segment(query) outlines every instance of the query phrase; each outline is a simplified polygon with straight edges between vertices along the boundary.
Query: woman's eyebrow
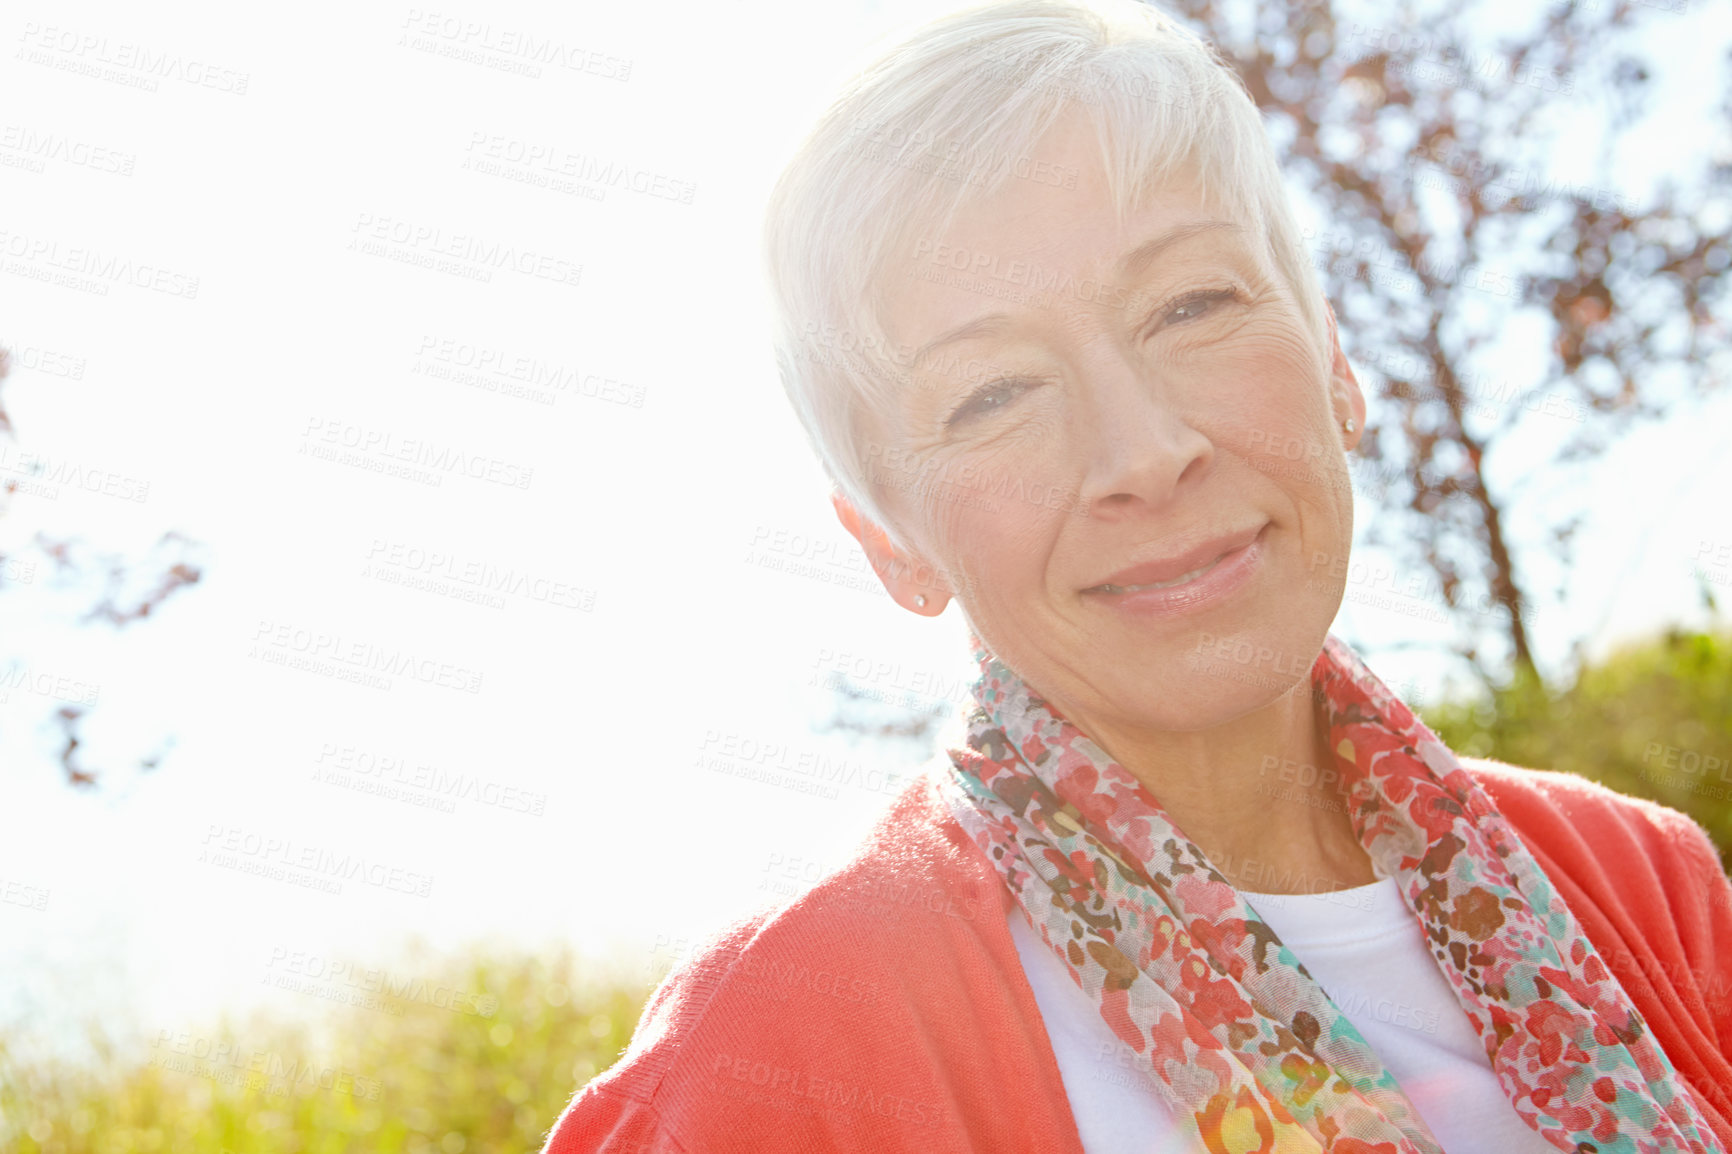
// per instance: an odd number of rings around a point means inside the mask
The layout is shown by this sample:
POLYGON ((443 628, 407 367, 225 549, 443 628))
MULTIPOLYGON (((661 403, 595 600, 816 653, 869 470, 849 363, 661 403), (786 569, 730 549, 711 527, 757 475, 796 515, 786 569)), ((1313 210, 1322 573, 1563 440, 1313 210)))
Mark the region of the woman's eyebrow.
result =
POLYGON ((921 364, 929 352, 940 346, 967 338, 982 335, 998 327, 1010 319, 1006 313, 996 312, 972 320, 940 335, 918 349, 912 359, 915 364, 921 364))
POLYGON ((1144 243, 1127 255, 1120 263, 1120 276, 1127 279, 1140 275, 1152 261, 1171 245, 1194 236, 1224 229, 1242 233, 1242 226, 1234 222, 1218 220, 1210 220, 1180 225, 1144 243))

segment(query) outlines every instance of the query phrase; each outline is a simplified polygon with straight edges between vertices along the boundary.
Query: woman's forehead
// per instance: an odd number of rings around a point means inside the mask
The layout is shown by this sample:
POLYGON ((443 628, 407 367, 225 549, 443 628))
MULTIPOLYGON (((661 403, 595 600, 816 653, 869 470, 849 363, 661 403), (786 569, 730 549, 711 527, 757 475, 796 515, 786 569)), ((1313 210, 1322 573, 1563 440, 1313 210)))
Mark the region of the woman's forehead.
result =
POLYGON ((947 222, 916 211, 903 233, 904 249, 909 243, 948 241, 953 244, 989 235, 1000 243, 1021 243, 1028 246, 1056 245, 1069 235, 1109 235, 1115 230, 1143 230, 1152 219, 1168 216, 1231 215, 1231 210, 1208 192, 1197 164, 1188 160, 1173 164, 1155 180, 1151 174, 1113 173, 1091 132, 1081 128, 1068 133, 1054 132, 1026 156, 1007 159, 996 181, 979 194, 963 199, 947 222), (1131 200, 1129 186, 1141 184, 1140 194, 1131 200))

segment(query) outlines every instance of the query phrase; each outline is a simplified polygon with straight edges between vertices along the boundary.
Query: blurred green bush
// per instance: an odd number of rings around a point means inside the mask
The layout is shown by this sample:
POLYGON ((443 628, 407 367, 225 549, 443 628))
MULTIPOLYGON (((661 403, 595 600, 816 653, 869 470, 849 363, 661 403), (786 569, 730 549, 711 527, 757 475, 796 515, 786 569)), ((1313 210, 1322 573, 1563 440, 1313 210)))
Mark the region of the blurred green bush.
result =
POLYGON ((1671 631, 1662 636, 1631 645, 1584 669, 1573 686, 1559 691, 1532 678, 1516 680, 1480 703, 1445 703, 1417 712, 1445 744, 1459 753, 1490 758, 1518 766, 1565 771, 1593 779, 1621 793, 1653 799, 1690 815, 1706 829, 1720 850, 1723 865, 1732 871, 1732 635, 1671 631))

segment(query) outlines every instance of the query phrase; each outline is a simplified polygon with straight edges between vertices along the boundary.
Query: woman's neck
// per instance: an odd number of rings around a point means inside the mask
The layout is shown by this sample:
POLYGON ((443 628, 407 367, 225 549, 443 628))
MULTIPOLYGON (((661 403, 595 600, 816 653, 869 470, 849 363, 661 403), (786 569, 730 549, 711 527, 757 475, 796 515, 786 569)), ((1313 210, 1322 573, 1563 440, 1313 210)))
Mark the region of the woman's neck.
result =
POLYGON ((1159 800, 1177 827, 1237 889, 1268 893, 1316 893, 1369 884, 1378 878, 1349 818, 1348 794, 1307 679, 1277 701, 1215 729, 1185 733, 1107 732, 1104 739, 1084 724, 1091 737, 1159 800))

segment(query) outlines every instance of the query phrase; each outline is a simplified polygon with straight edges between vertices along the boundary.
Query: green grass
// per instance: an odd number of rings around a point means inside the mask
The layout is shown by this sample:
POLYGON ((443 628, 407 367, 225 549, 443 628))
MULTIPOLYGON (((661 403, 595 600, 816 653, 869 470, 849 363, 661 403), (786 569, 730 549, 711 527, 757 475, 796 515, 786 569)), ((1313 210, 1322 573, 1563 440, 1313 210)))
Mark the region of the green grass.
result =
POLYGON ((143 1052, 119 1053, 104 1033, 92 1032, 97 1060, 78 1064, 32 1061, 0 1041, 0 1149, 19 1154, 251 1154, 276 1151, 294 1154, 452 1154, 536 1151, 575 1090, 613 1062, 628 1042, 648 989, 644 983, 580 978, 570 957, 471 957, 416 969, 427 977, 424 989, 309 1013, 305 1025, 263 1019, 150 1039, 143 1052))

